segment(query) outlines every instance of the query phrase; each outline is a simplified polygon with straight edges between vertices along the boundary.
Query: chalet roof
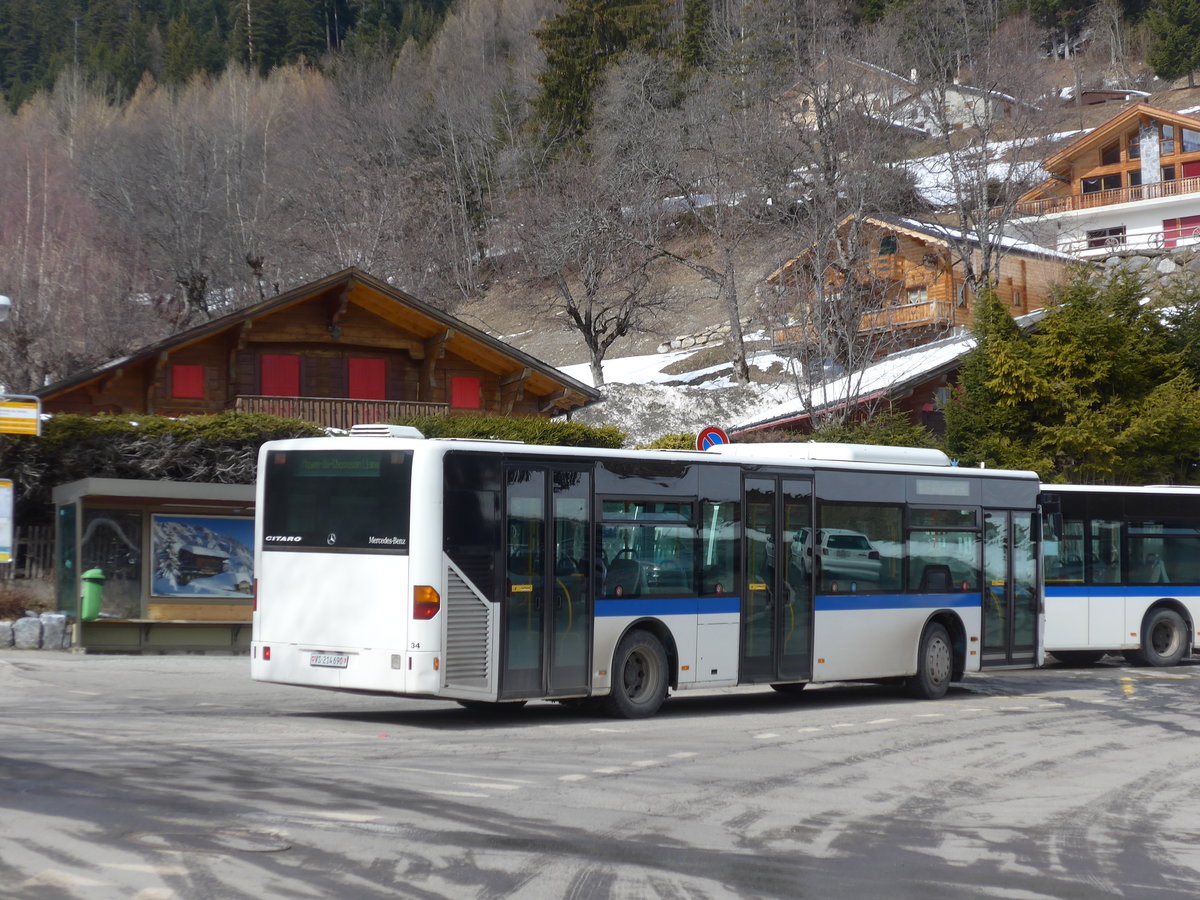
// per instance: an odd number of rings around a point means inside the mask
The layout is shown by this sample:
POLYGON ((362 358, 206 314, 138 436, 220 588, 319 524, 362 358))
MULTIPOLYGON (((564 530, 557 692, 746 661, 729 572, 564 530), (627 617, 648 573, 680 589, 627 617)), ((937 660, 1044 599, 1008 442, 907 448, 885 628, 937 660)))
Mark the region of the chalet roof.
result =
MULTIPOLYGON (((730 427, 730 433, 736 435, 803 422, 816 413, 833 411, 848 405, 859 405, 886 398, 902 397, 915 388, 937 377, 951 373, 960 367, 964 355, 974 348, 976 341, 971 333, 963 333, 891 354, 873 363, 860 373, 853 373, 837 378, 813 389, 806 398, 793 397, 765 413, 760 413, 730 427)), ((1019 328, 1032 328, 1044 318, 1045 310, 1036 310, 1015 319, 1019 328)))
MULTIPOLYGON (((964 241, 969 244, 980 245, 978 237, 941 224, 925 222, 913 218, 881 213, 863 217, 864 222, 886 231, 915 238, 923 243, 934 243, 948 249, 953 246, 953 241, 964 241)), ((998 240, 1006 253, 1020 256, 1042 258, 1066 264, 1078 264, 1079 258, 1028 242, 1005 236, 998 240)), ((776 283, 790 271, 803 256, 795 256, 766 277, 767 283, 776 283)), ((843 227, 853 218, 849 216, 838 227, 843 227)))
POLYGON ((1200 129, 1200 118, 1143 103, 1137 103, 1123 110, 1097 127, 1043 160, 1041 167, 1052 175, 1062 176, 1069 173, 1071 162, 1081 154, 1090 151, 1120 135, 1134 123, 1145 117, 1168 123, 1200 129))
POLYGON ((316 299, 326 301, 335 316, 351 302, 425 340, 442 339, 446 350, 506 379, 524 379, 524 391, 565 411, 598 401, 601 395, 596 389, 401 290, 391 286, 357 268, 352 267, 154 343, 127 356, 108 361, 37 390, 36 395, 47 401, 132 365, 147 362, 236 328, 252 327, 254 321, 316 299))

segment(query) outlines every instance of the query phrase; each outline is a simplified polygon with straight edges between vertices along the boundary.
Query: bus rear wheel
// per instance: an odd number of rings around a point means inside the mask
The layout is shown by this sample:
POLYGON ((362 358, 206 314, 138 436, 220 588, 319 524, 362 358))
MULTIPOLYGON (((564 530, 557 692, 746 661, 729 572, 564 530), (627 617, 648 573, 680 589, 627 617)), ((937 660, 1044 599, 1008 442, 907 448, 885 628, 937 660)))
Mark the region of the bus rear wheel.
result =
POLYGON ((1143 645, 1141 654, 1148 665, 1161 667, 1174 666, 1178 664, 1186 651, 1188 630, 1182 617, 1175 610, 1162 608, 1153 612, 1149 617, 1143 630, 1143 645))
POLYGON ((622 638, 614 655, 611 671, 612 681, 611 692, 604 702, 604 708, 611 715, 622 718, 642 718, 654 715, 665 700, 668 687, 667 656, 661 642, 650 632, 635 629, 622 638))
POLYGON ((918 699, 938 699, 946 695, 953 673, 953 650, 948 632, 944 626, 939 623, 934 622, 927 625, 921 637, 918 652, 916 674, 908 679, 907 688, 910 695, 918 699))

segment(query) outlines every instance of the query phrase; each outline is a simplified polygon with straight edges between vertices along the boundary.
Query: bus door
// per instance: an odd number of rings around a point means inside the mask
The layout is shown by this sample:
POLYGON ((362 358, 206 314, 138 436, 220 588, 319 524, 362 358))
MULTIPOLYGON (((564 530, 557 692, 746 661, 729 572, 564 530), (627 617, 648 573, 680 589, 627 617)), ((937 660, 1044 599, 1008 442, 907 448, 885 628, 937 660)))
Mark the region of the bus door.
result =
POLYGON ((1034 514, 1026 511, 985 510, 985 515, 982 667, 1035 665, 1039 607, 1037 550, 1034 533, 1034 514))
POLYGON ((590 533, 591 471, 556 467, 548 464, 513 463, 506 467, 504 538, 503 610, 501 642, 500 699, 513 699, 586 693, 589 683, 593 584, 590 533))
POLYGON ((812 555, 814 546, 812 524, 812 480, 786 477, 758 477, 744 479, 745 511, 740 652, 739 682, 779 682, 808 680, 812 673, 812 632, 813 622, 812 555))

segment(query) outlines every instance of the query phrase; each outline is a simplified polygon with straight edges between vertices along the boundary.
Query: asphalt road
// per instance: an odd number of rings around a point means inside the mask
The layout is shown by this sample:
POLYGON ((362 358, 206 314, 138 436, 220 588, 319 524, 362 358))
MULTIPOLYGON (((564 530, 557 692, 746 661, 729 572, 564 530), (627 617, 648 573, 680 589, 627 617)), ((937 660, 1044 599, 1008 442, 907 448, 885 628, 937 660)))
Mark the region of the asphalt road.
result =
POLYGON ((942 700, 919 703, 886 686, 854 685, 813 688, 793 700, 760 689, 677 694, 654 719, 630 722, 589 717, 551 704, 532 704, 516 715, 480 715, 445 703, 327 693, 250 682, 247 660, 224 657, 103 657, 0 650, 0 896, 20 898, 574 898, 965 898, 1195 898, 1200 892, 1200 664, 1155 671, 1112 662, 1092 669, 1051 668, 971 677, 942 700))

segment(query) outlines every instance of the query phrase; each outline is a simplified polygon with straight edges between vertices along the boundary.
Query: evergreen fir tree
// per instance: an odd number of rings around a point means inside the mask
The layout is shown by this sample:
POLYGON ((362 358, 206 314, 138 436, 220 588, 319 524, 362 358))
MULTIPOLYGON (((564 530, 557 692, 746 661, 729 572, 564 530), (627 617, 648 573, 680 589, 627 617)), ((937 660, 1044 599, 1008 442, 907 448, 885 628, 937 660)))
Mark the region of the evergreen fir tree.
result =
POLYGON ((1149 25, 1154 41, 1147 54, 1147 61, 1159 77, 1169 81, 1187 75, 1189 87, 1194 87, 1194 71, 1200 64, 1200 0, 1160 0, 1159 5, 1149 18, 1149 25))
POLYGON ((661 43, 665 27, 665 0, 567 0, 565 11, 548 22, 534 33, 546 54, 546 69, 537 76, 542 90, 536 102, 537 112, 552 131, 575 137, 585 134, 589 128, 593 99, 607 66, 624 51, 631 48, 650 50, 657 49, 661 43))

